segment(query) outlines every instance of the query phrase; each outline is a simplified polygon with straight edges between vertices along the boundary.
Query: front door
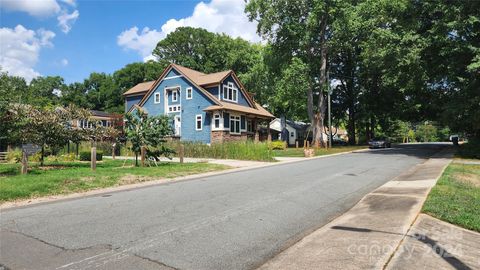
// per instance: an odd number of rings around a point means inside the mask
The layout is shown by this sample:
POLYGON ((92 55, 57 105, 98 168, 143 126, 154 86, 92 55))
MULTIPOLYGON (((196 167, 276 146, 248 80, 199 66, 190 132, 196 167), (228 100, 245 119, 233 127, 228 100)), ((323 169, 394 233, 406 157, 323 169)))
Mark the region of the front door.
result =
POLYGON ((174 122, 175 136, 181 136, 181 117, 180 115, 176 115, 174 118, 174 122))

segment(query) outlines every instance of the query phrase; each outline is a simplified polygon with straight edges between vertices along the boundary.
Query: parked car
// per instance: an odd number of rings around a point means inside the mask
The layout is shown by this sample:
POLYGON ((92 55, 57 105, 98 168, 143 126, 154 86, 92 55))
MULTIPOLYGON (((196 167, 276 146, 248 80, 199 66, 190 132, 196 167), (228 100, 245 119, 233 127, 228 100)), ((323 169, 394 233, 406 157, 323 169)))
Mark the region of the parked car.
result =
POLYGON ((370 148, 390 148, 391 146, 391 142, 389 138, 385 137, 376 137, 369 141, 369 143, 368 143, 370 148))

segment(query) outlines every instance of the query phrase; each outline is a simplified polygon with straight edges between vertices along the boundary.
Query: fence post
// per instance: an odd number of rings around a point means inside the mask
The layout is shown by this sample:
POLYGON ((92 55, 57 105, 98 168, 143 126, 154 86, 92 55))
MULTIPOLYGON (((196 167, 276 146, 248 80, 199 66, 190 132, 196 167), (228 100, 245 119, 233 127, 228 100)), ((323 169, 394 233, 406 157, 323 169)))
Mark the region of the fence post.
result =
POLYGON ((295 146, 298 150, 299 145, 298 140, 296 140, 295 145, 295 146))
POLYGON ((179 146, 179 159, 181 164, 185 163, 184 162, 184 146, 185 145, 181 144, 179 146))
POLYGON ((96 170, 96 143, 94 142, 92 142, 91 153, 91 170, 94 171, 96 170))
POLYGON ((22 162, 21 169, 21 174, 26 174, 28 170, 28 159, 26 151, 22 149, 22 157, 21 164, 22 162))
POLYGON ((308 150, 310 147, 310 143, 307 139, 306 144, 308 150))

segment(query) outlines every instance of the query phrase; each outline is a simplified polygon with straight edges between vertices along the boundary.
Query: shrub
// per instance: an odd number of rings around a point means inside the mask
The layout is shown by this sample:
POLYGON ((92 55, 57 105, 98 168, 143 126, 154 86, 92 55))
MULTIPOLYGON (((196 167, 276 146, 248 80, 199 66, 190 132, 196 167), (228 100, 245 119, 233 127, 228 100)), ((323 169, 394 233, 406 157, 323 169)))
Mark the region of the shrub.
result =
MULTIPOLYGON (((59 156, 58 160, 64 162, 70 162, 75 161, 76 156, 75 155, 74 153, 69 153, 71 154, 64 154, 60 156, 59 156)), ((98 154, 97 152, 97 156, 98 158, 98 154)))
POLYGON ((270 148, 273 150, 285 150, 286 146, 286 143, 283 141, 272 141, 270 144, 270 148))
MULTIPOLYGON (((87 151, 83 151, 79 153, 79 159, 82 161, 91 161, 91 152, 87 151)), ((103 152, 101 151, 97 151, 96 154, 96 159, 97 161, 101 161, 103 157, 103 152)))
POLYGON ((37 152, 39 153, 36 153, 33 155, 29 157, 29 161, 34 162, 40 162, 41 160, 41 152, 37 152))
POLYGON ((22 151, 18 149, 14 149, 14 150, 7 153, 7 161, 10 163, 17 163, 21 162, 22 156, 22 151))

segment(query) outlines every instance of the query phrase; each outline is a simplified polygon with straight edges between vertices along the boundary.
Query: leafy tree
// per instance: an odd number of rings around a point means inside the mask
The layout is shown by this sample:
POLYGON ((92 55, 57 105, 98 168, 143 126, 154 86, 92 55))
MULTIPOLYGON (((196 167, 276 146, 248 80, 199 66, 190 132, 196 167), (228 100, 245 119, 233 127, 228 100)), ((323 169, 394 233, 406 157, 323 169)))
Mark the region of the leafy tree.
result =
POLYGON ((10 102, 20 102, 18 103, 26 102, 31 100, 28 94, 28 87, 26 83, 25 79, 15 76, 9 76, 7 72, 0 72, 0 103, 4 103, 4 106, 10 102))
POLYGON ((132 150, 135 154, 136 160, 136 166, 138 166, 138 155, 142 153, 142 163, 145 158, 145 151, 150 151, 148 152, 156 157, 160 155, 168 155, 173 152, 173 151, 164 145, 165 137, 172 134, 172 129, 169 118, 165 115, 150 117, 144 112, 140 110, 135 110, 134 114, 130 113, 125 115, 126 120, 125 123, 125 131, 127 139, 132 143, 132 150))
POLYGON ((63 78, 59 76, 49 76, 45 77, 38 77, 31 80, 29 87, 29 92, 32 98, 28 103, 37 105, 42 106, 57 104, 59 99, 58 95, 60 94, 61 90, 64 86, 63 78))
POLYGON ((172 62, 206 73, 218 72, 224 70, 233 69, 236 73, 241 74, 248 72, 253 65, 261 59, 261 46, 252 44, 240 38, 234 39, 224 34, 217 34, 209 32, 205 29, 188 27, 179 27, 173 32, 167 35, 167 37, 159 42, 153 52, 153 54, 160 63, 167 63, 172 62))
POLYGON ((121 69, 114 72, 113 77, 117 85, 122 93, 139 83, 155 80, 159 77, 168 64, 169 63, 164 62, 148 61, 150 62, 142 63, 138 62, 129 64, 121 69))
POLYGON ((328 43, 331 38, 331 26, 336 17, 337 6, 339 3, 332 1, 285 1, 263 0, 251 0, 245 8, 250 20, 258 20, 258 33, 271 42, 275 57, 284 63, 288 63, 293 56, 301 59, 308 67, 309 84, 306 90, 307 104, 307 112, 312 125, 314 141, 315 145, 323 144, 323 132, 326 107, 326 100, 325 96, 327 67, 328 43))

